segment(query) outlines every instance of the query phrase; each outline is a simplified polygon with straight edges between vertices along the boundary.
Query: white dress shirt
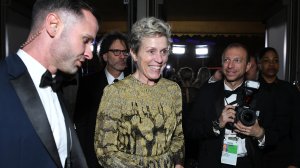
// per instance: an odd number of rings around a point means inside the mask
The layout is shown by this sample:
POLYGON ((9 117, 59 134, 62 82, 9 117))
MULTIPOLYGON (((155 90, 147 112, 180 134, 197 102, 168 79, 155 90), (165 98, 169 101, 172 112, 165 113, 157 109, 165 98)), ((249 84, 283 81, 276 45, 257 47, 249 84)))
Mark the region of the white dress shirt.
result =
POLYGON ((32 57, 23 50, 20 49, 17 53, 18 55, 22 60, 26 66, 29 73, 32 79, 36 89, 42 102, 44 108, 50 125, 58 151, 63 168, 64 166, 67 155, 67 140, 66 127, 61 107, 56 93, 52 91, 52 87, 40 88, 39 86, 41 78, 41 77, 46 70, 46 68, 42 66, 39 62, 32 57))
MULTIPOLYGON (((246 147, 245 138, 243 139, 239 137, 237 137, 238 139, 237 143, 238 145, 238 152, 237 150, 238 157, 243 157, 247 155, 247 151, 246 147)), ((230 97, 226 98, 224 98, 224 104, 227 105, 231 103, 232 102, 236 101, 237 97, 237 94, 232 94, 230 97)), ((225 138, 231 136, 236 136, 236 132, 233 131, 229 129, 225 129, 225 138)), ((230 87, 225 84, 225 82, 224 81, 224 86, 225 90, 228 90, 232 91, 234 90, 230 88, 230 87)), ((237 106, 237 104, 233 104, 233 106, 237 106)), ((236 88, 240 87, 242 84, 237 87, 236 88)))
POLYGON ((120 76, 116 78, 111 75, 107 70, 105 67, 105 72, 108 83, 108 84, 112 84, 113 83, 115 79, 121 80, 124 79, 124 73, 123 72, 119 75, 120 76))

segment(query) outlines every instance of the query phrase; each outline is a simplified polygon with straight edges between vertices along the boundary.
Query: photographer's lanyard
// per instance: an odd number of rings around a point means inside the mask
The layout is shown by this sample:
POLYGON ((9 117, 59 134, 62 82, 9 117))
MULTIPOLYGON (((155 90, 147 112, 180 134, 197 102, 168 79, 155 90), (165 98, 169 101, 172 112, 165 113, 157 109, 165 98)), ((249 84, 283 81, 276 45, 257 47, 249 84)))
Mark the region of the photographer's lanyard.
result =
MULTIPOLYGON (((221 163, 226 164, 232 165, 236 166, 238 154, 238 146, 239 148, 238 142, 238 138, 236 134, 236 133, 231 130, 225 129, 225 133, 223 143, 222 153, 221 158, 221 163)), ((227 105, 231 105, 236 106, 236 104, 237 94, 233 94, 228 97, 224 97, 224 104, 227 105)))
MULTIPOLYGON (((236 166, 238 156, 239 157, 243 157, 247 154, 247 150, 245 146, 245 139, 238 138, 236 132, 233 131, 228 129, 225 129, 225 133, 223 142, 223 146, 221 159, 221 163, 226 164, 232 165, 236 166)), ((230 105, 237 106, 238 104, 237 102, 238 96, 235 92, 228 97, 224 97, 224 104, 226 105, 230 105)), ((225 89, 229 89, 228 86, 227 87, 225 83, 225 89)))
POLYGON ((237 135, 226 135, 223 142, 223 146, 221 159, 221 163, 226 164, 232 165, 236 166, 238 153, 238 137, 235 136, 237 135))

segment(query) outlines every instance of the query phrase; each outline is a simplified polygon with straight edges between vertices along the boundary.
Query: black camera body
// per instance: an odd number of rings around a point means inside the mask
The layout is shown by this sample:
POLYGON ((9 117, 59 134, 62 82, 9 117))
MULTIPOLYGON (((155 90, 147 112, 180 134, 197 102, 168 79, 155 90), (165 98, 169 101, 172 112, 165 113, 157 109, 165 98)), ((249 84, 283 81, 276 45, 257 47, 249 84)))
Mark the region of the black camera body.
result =
POLYGON ((238 101, 238 105, 235 109, 236 113, 236 121, 234 122, 240 121, 243 125, 247 126, 251 126, 254 125, 257 118, 257 116, 256 112, 250 104, 252 103, 252 99, 254 94, 259 88, 260 85, 259 82, 250 80, 246 80, 245 83, 242 94, 242 98, 241 99, 239 103, 238 101))

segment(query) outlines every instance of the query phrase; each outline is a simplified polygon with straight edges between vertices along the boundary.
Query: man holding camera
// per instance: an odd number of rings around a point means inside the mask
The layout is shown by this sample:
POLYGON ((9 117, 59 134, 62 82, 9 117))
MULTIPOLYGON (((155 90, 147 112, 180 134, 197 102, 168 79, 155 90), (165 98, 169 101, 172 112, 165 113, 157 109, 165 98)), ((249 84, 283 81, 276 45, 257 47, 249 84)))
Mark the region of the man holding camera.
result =
POLYGON ((198 156, 199 167, 209 167, 228 168, 232 167, 249 168, 259 167, 260 149, 275 142, 272 136, 276 136, 276 130, 273 124, 274 119, 272 115, 272 99, 265 100, 265 94, 258 88, 260 84, 253 81, 244 82, 245 74, 249 69, 251 65, 249 56, 245 46, 238 43, 232 43, 224 51, 222 57, 222 68, 224 76, 224 80, 217 81, 201 88, 198 94, 193 107, 191 113, 188 117, 188 121, 189 127, 186 131, 188 137, 197 139, 199 143, 198 156))

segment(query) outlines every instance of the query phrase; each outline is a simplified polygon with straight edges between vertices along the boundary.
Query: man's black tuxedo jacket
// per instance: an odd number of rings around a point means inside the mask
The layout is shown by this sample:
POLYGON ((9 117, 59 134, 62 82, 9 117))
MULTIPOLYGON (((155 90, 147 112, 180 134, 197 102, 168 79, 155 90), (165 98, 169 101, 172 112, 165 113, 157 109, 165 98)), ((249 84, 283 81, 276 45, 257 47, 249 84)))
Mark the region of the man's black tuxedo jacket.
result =
MULTIPOLYGON (((87 76, 80 77, 77 95, 76 105, 74 117, 74 122, 76 126, 76 131, 84 153, 86 157, 88 164, 90 168, 100 167, 94 149, 94 137, 96 121, 97 114, 100 103, 103 93, 104 89, 108 84, 108 83, 104 68, 103 70, 87 76)), ((125 76, 129 73, 124 72, 125 76)))
POLYGON ((88 163, 89 167, 93 168, 96 167, 100 167, 97 160, 94 149, 94 137, 96 121, 97 112, 100 104, 101 96, 102 98, 104 88, 108 85, 108 83, 105 72, 104 70, 93 74, 88 76, 84 76, 80 78, 79 83, 77 95, 76 105, 74 117, 74 122, 76 127, 76 131, 80 142, 88 163))
MULTIPOLYGON (((186 136, 199 141, 198 157, 199 167, 220 167, 221 161, 221 153, 222 149, 225 130, 221 130, 220 135, 216 135, 213 131, 213 126, 212 122, 218 119, 221 114, 224 107, 224 80, 205 85, 200 89, 193 105, 191 113, 187 117, 186 136)), ((271 145, 275 143, 278 139, 276 127, 273 124, 275 120, 272 114, 272 99, 266 99, 267 96, 261 92, 255 94, 256 105, 256 109, 260 111, 259 120, 260 125, 265 128, 266 138, 266 145, 271 145)), ((258 146, 258 141, 250 137, 246 137, 246 144, 247 152, 253 164, 253 166, 257 167, 259 163, 260 153, 258 146)))
MULTIPOLYGON (((0 64, 0 147, 0 167, 7 168, 18 168, 22 167, 31 168, 47 168, 62 167, 58 152, 46 113, 40 98, 31 78, 27 70, 25 65, 19 57, 15 54, 9 56, 3 61, 0 64)), ((71 156, 73 167, 87 167, 85 159, 75 132, 72 124, 70 124, 72 143, 71 156)), ((69 120, 68 115, 64 111, 65 120, 69 120)), ((63 109, 63 104, 61 104, 63 109)))

